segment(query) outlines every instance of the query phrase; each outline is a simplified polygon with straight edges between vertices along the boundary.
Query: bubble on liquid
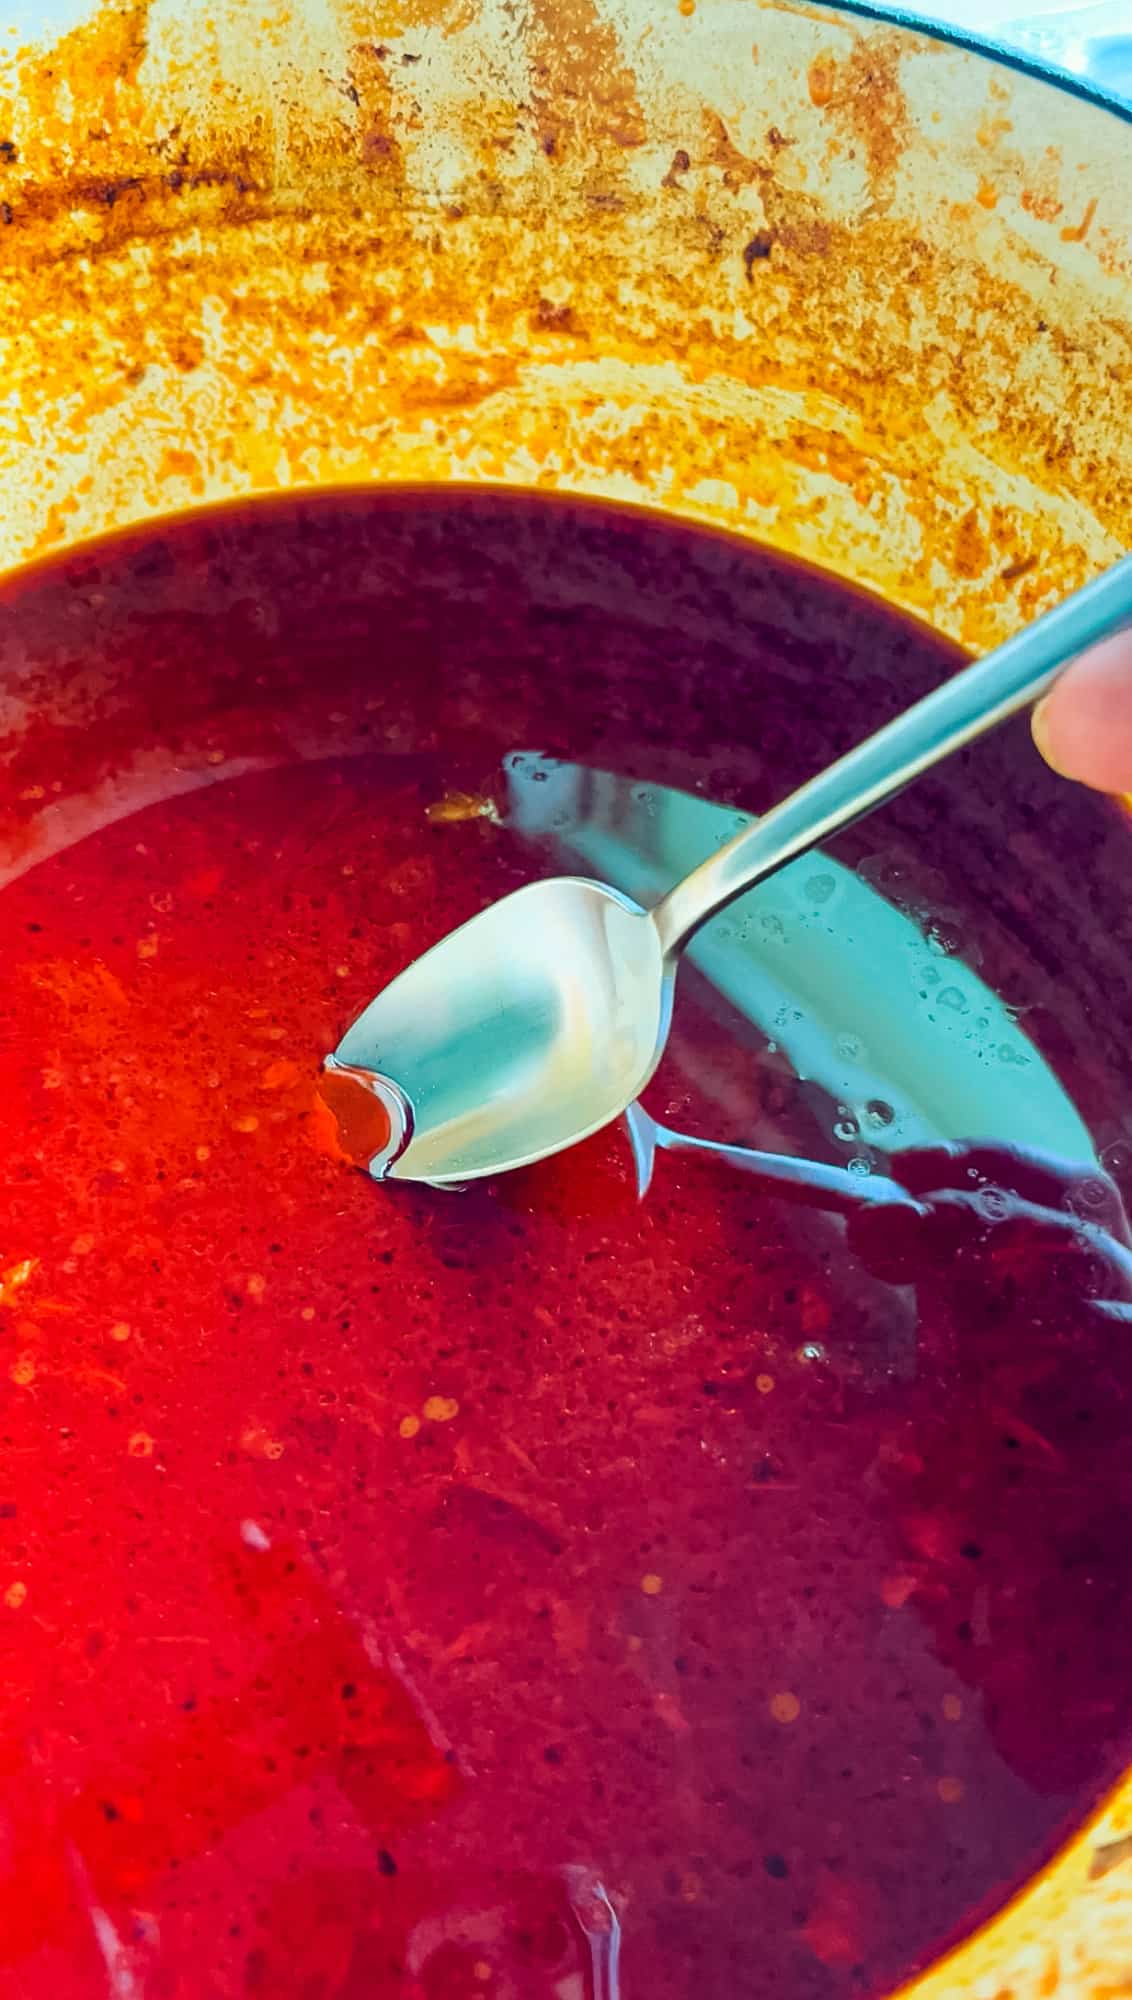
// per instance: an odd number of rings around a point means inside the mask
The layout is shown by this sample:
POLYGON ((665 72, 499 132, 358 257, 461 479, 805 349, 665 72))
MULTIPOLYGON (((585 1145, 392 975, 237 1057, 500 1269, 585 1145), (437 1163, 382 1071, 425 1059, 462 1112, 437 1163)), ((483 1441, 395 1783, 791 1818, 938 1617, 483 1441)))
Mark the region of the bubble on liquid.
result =
POLYGON ((819 874, 808 879, 804 886, 804 893, 809 901, 819 906, 828 902, 835 893, 836 881, 831 874, 819 874))
POLYGON ((1083 1222, 1104 1223, 1113 1204, 1113 1192, 1109 1183, 1096 1177, 1086 1177, 1076 1183, 1064 1196, 1064 1207, 1083 1222))
POLYGON ((826 1358, 826 1350, 819 1342, 807 1341, 797 1351, 799 1360, 808 1363, 823 1362, 826 1358))
POLYGON ((855 1117, 848 1115, 838 1119, 833 1128, 835 1138, 840 1142, 846 1144, 855 1143, 859 1137, 859 1125, 855 1117))
POLYGON ((1006 1219, 1013 1210, 1013 1199, 1007 1191, 997 1186, 988 1185, 979 1189, 974 1198, 974 1204, 979 1214, 988 1222, 995 1223, 1006 1219))
POLYGON ((872 1171, 872 1164, 867 1155, 859 1154, 850 1158, 847 1163, 847 1170, 858 1176, 868 1176, 872 1171))
POLYGON ((869 1122, 877 1127, 885 1128, 893 1124, 895 1117, 894 1108, 883 1099, 871 1099, 866 1106, 866 1116, 869 1122))
POLYGON ((957 1014, 964 1015, 969 1011, 969 1002, 958 986, 950 986, 945 988, 939 993, 937 1003, 940 1007, 944 1007, 957 1014))

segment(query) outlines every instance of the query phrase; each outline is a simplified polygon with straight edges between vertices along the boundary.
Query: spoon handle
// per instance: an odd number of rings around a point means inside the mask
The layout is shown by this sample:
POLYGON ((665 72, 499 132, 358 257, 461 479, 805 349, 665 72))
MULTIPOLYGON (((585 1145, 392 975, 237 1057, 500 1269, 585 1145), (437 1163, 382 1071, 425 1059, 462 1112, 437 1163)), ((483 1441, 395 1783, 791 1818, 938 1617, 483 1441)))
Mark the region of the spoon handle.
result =
POLYGON ((704 921, 739 894, 885 802, 923 772, 1042 696, 1072 657, 1132 620, 1132 556, 1127 556, 975 664, 959 672, 746 828, 671 890, 652 913, 666 955, 675 952, 704 921))

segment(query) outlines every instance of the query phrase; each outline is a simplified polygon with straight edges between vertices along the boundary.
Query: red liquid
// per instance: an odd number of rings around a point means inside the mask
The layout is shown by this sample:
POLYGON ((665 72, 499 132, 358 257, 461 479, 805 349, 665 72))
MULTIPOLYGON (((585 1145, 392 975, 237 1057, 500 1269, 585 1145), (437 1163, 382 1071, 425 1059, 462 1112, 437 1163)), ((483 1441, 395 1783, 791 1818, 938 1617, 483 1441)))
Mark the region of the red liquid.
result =
MULTIPOLYGON (((873 1172, 904 1174, 924 1217, 835 1220, 713 1160, 663 1153, 643 1203, 622 1129, 535 1171, 459 1196, 375 1185, 347 1166, 317 1088, 320 1061, 368 998, 417 952, 496 895, 564 861, 507 826, 503 758, 533 749, 621 775, 757 810, 955 664, 942 644, 822 579, 705 535, 599 509, 489 496, 342 498, 224 513, 89 550, 4 588, 0 680, 26 707, 6 720, 0 895, 3 1425, 0 1431, 0 1994, 447 2000, 581 1991, 594 2000, 877 1992, 925 1961, 1026 1875, 1128 1760, 1132 1715, 1124 1636, 1132 1610, 1131 1363, 1117 1191, 1102 1175, 988 1158, 887 1162, 877 1106, 873 1172)), ((1047 777, 1018 725, 857 830, 837 850, 923 921, 955 925, 1061 1080, 1119 1181, 1129 1114, 1127 835, 1114 810, 1047 777)), ((689 972, 651 1109, 676 1127, 845 1165, 837 1104, 792 1076, 769 1022, 743 1022, 689 972)))

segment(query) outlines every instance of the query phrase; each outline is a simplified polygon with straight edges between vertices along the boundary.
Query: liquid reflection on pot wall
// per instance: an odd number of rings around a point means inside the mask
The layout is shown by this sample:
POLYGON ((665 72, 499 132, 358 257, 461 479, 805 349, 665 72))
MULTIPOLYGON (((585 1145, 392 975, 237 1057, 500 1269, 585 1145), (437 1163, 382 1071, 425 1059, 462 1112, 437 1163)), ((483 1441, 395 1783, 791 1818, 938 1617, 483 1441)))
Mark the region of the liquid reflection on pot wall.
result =
MULTIPOLYGON (((992 643, 1132 543, 1132 128, 1114 112, 925 35, 824 9, 743 0, 320 0, 257 8, 253 35, 243 1, 138 0, 0 43, 0 359, 0 563, 10 564, 131 520, 256 490, 374 479, 506 480, 639 500, 743 530, 871 584, 977 648, 992 643)), ((924 1995, 1101 1995, 1132 1959, 1132 1786, 1042 1880, 955 1959, 920 1982, 924 1995)))

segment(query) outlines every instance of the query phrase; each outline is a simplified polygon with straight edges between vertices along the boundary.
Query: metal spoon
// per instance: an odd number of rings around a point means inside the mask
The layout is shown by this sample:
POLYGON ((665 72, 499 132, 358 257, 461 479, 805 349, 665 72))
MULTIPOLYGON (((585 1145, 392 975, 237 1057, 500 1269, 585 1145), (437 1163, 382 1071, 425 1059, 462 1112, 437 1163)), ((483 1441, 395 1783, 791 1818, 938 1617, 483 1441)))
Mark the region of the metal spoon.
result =
POLYGON ((926 770, 1042 696, 1067 662, 1101 637, 1132 620, 1132 557, 1127 557, 979 662, 956 675, 803 786, 674 886, 650 912, 601 882, 566 877, 532 883, 486 909, 421 957, 383 991, 350 1027, 327 1066, 345 1069, 380 1096, 390 1116, 390 1140, 369 1164, 372 1175, 452 1185, 520 1167, 581 1141, 623 1113, 645 1087, 660 1061, 668 1035, 677 963, 682 946, 707 918, 749 888, 892 797, 926 770))

